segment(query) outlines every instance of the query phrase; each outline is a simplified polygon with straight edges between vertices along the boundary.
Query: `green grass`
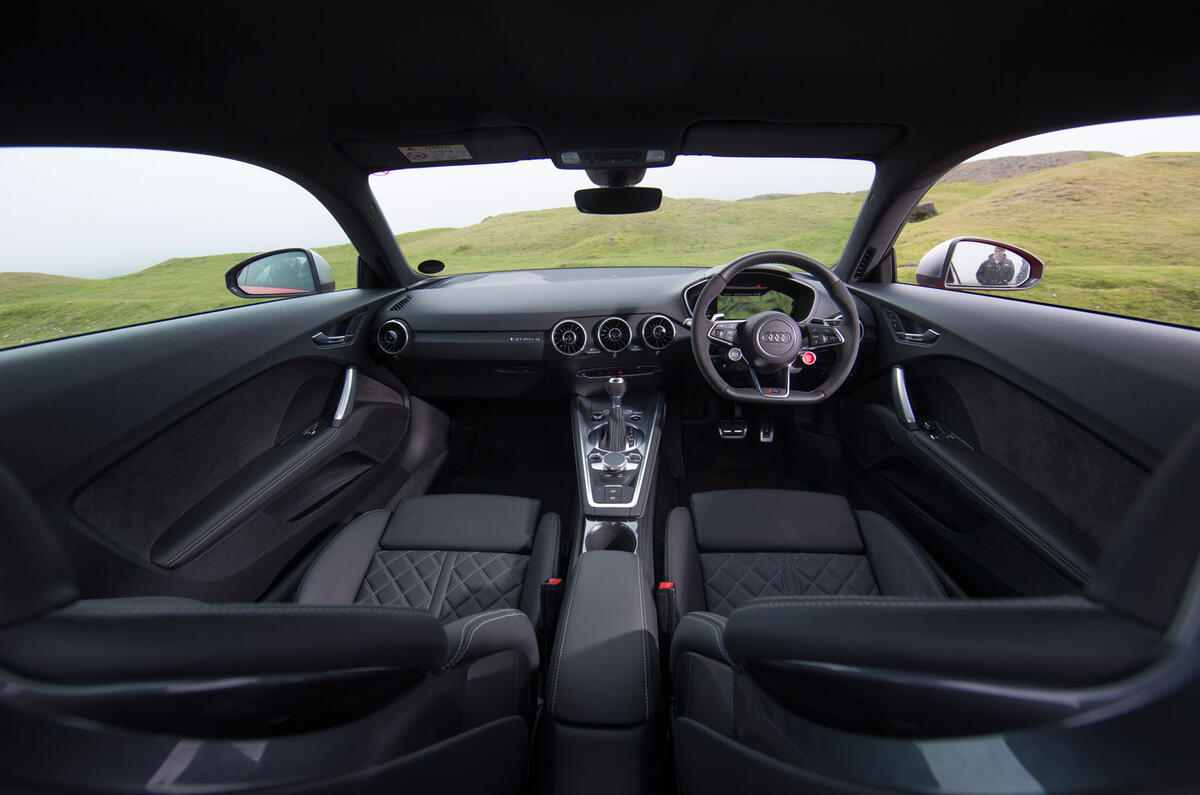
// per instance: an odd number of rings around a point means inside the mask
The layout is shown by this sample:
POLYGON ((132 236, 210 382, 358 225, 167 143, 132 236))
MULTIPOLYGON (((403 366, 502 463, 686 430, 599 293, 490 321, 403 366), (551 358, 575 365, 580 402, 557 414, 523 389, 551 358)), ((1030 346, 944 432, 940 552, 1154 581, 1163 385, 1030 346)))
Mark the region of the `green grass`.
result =
MULTIPOLYGON (((567 208, 496 215, 470 227, 430 229, 399 235, 397 240, 412 265, 432 257, 447 262, 446 273, 606 265, 636 266, 641 265, 712 266, 758 248, 800 249, 828 263, 837 260, 865 194, 823 193, 752 202, 665 199, 659 212, 635 216, 588 216, 567 208)), ((94 280, 29 273, 0 273, 0 348, 64 336, 246 304, 225 290, 223 272, 251 254, 245 252, 170 260, 126 276, 94 280)), ((332 264, 338 286, 354 286, 356 253, 350 245, 316 249, 332 264)))
MULTIPOLYGON (((32 273, 0 273, 0 348, 76 334, 247 304, 225 289, 224 272, 251 253, 227 254, 169 260, 136 273, 105 279, 87 279, 32 273)), ((320 250, 333 267, 336 281, 343 286, 354 285, 356 255, 350 246, 339 246, 320 250)))
MULTIPOLYGON (((991 236, 1032 250, 1048 263, 1045 278, 1036 289, 1006 296, 1200 326, 1200 153, 1154 154, 1125 158, 1097 154, 1093 160, 986 183, 953 182, 934 187, 927 198, 935 202, 940 215, 906 227, 897 244, 900 280, 911 282, 920 256, 942 240, 959 235, 991 236)), ((830 264, 837 260, 865 194, 818 193, 747 201, 665 198, 659 212, 632 216, 588 216, 566 208, 496 215, 469 227, 430 229, 398 235, 398 242, 412 264, 434 257, 447 263, 446 273, 586 266, 713 266, 760 248, 797 249, 830 264)), ((169 260, 126 276, 94 280, 29 273, 0 273, 0 347, 246 304, 225 291, 223 273, 248 252, 169 260)), ((340 287, 354 285, 356 254, 349 245, 317 249, 330 261, 340 287)))
POLYGON ((1041 257, 1047 265, 1042 283, 1028 292, 999 294, 1007 297, 1145 318, 1200 327, 1200 153, 1155 153, 1133 157, 1106 157, 981 184, 957 183, 935 186, 926 197, 937 205, 939 216, 906 227, 896 244, 899 280, 914 283, 916 264, 922 255, 940 241, 962 234, 990 237, 1026 248, 1041 257))
POLYGON ((700 199, 664 199, 661 208, 653 213, 629 216, 586 216, 571 208, 494 215, 471 227, 424 230, 398 235, 398 243, 412 264, 434 257, 447 263, 447 273, 586 266, 712 266, 758 248, 800 249, 825 262, 836 262, 865 196, 862 192, 849 194, 823 193, 749 202, 700 199))

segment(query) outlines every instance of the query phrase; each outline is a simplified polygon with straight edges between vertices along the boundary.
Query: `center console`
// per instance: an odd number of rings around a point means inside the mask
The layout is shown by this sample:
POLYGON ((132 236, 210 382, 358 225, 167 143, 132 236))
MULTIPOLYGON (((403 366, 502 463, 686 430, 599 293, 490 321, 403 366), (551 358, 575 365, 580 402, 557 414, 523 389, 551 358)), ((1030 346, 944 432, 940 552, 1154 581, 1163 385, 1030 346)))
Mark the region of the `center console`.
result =
POLYGON ((636 519, 644 514, 651 496, 664 415, 664 401, 661 393, 626 394, 624 378, 611 378, 606 385, 607 398, 575 397, 572 409, 572 422, 581 501, 586 517, 597 519, 617 518, 636 519))
POLYGON ((658 677, 660 659, 653 585, 653 533, 652 506, 665 407, 661 393, 628 393, 623 379, 611 378, 603 396, 576 396, 571 407, 574 453, 583 524, 568 575, 555 639, 546 665, 545 714, 539 724, 538 741, 543 763, 537 789, 543 792, 606 793, 648 793, 661 791, 656 756, 665 741, 658 677))

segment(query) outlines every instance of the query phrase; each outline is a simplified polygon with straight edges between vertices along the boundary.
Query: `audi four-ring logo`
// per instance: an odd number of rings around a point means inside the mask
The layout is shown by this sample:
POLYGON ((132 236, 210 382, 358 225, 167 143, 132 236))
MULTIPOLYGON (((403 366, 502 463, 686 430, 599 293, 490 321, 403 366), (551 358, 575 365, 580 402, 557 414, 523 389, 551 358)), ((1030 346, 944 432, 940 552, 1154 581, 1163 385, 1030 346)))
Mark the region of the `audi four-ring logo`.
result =
POLYGON ((787 332, 764 332, 761 336, 762 341, 766 343, 791 344, 794 335, 787 332))

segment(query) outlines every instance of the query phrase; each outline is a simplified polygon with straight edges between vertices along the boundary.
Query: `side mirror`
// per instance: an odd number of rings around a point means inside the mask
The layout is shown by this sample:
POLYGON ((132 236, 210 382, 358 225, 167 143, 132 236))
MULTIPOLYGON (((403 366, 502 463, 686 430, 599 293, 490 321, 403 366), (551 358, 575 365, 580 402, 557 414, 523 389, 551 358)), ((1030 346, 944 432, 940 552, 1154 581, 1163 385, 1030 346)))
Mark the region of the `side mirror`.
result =
POLYGON ((233 267, 225 275, 226 286, 232 294, 241 298, 258 298, 296 296, 328 292, 335 290, 335 282, 331 267, 323 257, 310 249, 296 248, 273 251, 244 260, 233 267))
POLYGON ((944 242, 935 247, 924 256, 918 266, 916 280, 919 285, 949 289, 994 290, 1029 290, 1041 281, 1045 265, 1037 256, 1015 246, 985 238, 959 237, 944 242))

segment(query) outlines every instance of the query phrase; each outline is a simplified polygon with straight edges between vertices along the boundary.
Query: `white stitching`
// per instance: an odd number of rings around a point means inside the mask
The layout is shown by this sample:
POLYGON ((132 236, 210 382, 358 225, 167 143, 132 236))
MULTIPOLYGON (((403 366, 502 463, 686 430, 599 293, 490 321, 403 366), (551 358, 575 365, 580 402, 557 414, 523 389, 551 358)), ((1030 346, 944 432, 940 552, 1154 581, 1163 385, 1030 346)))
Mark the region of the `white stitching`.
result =
POLYGON ((970 480, 966 478, 947 462, 943 460, 938 452, 929 444, 924 441, 921 435, 917 433, 916 438, 921 440, 921 444, 930 455, 930 459, 941 466, 943 471, 965 486, 986 505, 1009 521, 1012 527, 1027 541, 1031 543, 1049 557, 1051 562, 1057 563, 1064 572, 1075 577, 1078 584, 1086 585, 1089 581, 1089 576, 1038 535, 1025 528, 1023 524, 1010 512, 970 480))
POLYGON ((639 632, 642 648, 643 686, 644 702, 646 718, 649 719, 650 715, 649 684, 649 673, 646 646, 646 637, 649 631, 645 609, 644 594, 645 587, 640 566, 637 573, 638 584, 639 606, 640 615, 639 619, 642 631, 639 632))
POLYGON ((224 529, 245 507, 271 490, 281 481, 289 476, 297 469, 307 463, 332 442, 338 435, 335 429, 330 429, 323 444, 313 449, 305 456, 286 470, 275 477, 261 489, 252 494, 228 512, 212 526, 162 565, 166 568, 172 568, 185 560, 197 546, 202 544, 206 541, 215 533, 224 529))
POLYGON ((126 617, 147 615, 182 616, 256 615, 279 617, 306 615, 383 616, 404 615, 430 617, 428 611, 405 607, 393 607, 358 605, 350 606, 335 606, 280 604, 269 606, 228 604, 206 605, 155 605, 133 606, 102 605, 91 603, 77 602, 63 609, 63 614, 126 617))
POLYGON ((727 662, 732 665, 733 661, 726 648, 723 641, 723 634, 726 625, 714 616, 710 614, 698 612, 688 614, 688 617, 693 617, 708 626, 715 635, 718 649, 723 659, 727 662))
POLYGON ((570 589, 570 595, 567 601, 566 611, 561 620, 562 630, 562 636, 559 640, 557 659, 554 664, 553 685, 548 707, 552 712, 557 704, 557 689, 563 653, 566 644, 567 630, 569 626, 569 618, 576 590, 578 575, 577 570, 571 578, 570 589))
POLYGON ((484 613, 480 613, 467 618, 462 626, 459 637, 459 641, 451 658, 457 655, 461 650, 464 644, 467 633, 471 626, 484 618, 488 614, 484 613))
POLYGON ((476 633, 485 625, 494 621, 515 617, 520 611, 513 610, 499 615, 494 615, 478 623, 471 628, 469 637, 467 637, 465 630, 460 639, 459 650, 447 663, 443 668, 447 668, 459 662, 462 656, 470 649, 470 645, 476 633), (465 646, 462 641, 462 637, 466 637, 465 646))
POLYGON ((872 598, 848 597, 800 597, 771 598, 754 600, 738 609, 742 611, 786 606, 803 607, 809 606, 830 607, 862 606, 873 607, 969 608, 1055 607, 1076 608, 1084 607, 1100 609, 1098 605, 1081 598, 1068 596, 1060 597, 998 599, 933 599, 917 597, 888 597, 884 596, 872 598))
POLYGON ((302 597, 302 593, 310 575, 319 566, 321 561, 341 536, 349 530, 356 523, 364 520, 369 516, 380 513, 389 513, 380 509, 365 513, 353 520, 340 530, 321 552, 306 572, 296 590, 296 596, 297 600, 302 597))
MULTIPOLYGON (((360 599, 356 599, 355 604, 365 604, 364 600, 375 599, 379 606, 388 607, 393 606, 401 597, 407 601, 408 595, 399 582, 399 577, 389 566, 399 557, 417 553, 423 550, 378 550, 372 557, 378 560, 381 567, 369 571, 364 577, 362 585, 370 586, 368 582, 373 575, 382 571, 392 578, 360 599), (377 595, 393 584, 396 588, 398 595, 387 604, 383 604, 377 595), (385 551, 399 553, 394 557, 385 561, 382 556, 385 551)), ((446 551, 432 550, 419 560, 406 559, 409 568, 400 574, 405 574, 411 571, 415 573, 420 583, 430 591, 430 596, 416 605, 410 604, 405 606, 420 608, 428 608, 433 596, 432 589, 426 583, 428 578, 421 575, 418 567, 426 561, 437 555, 449 555, 446 551)), ((435 573, 440 574, 445 565, 444 557, 435 573)))

